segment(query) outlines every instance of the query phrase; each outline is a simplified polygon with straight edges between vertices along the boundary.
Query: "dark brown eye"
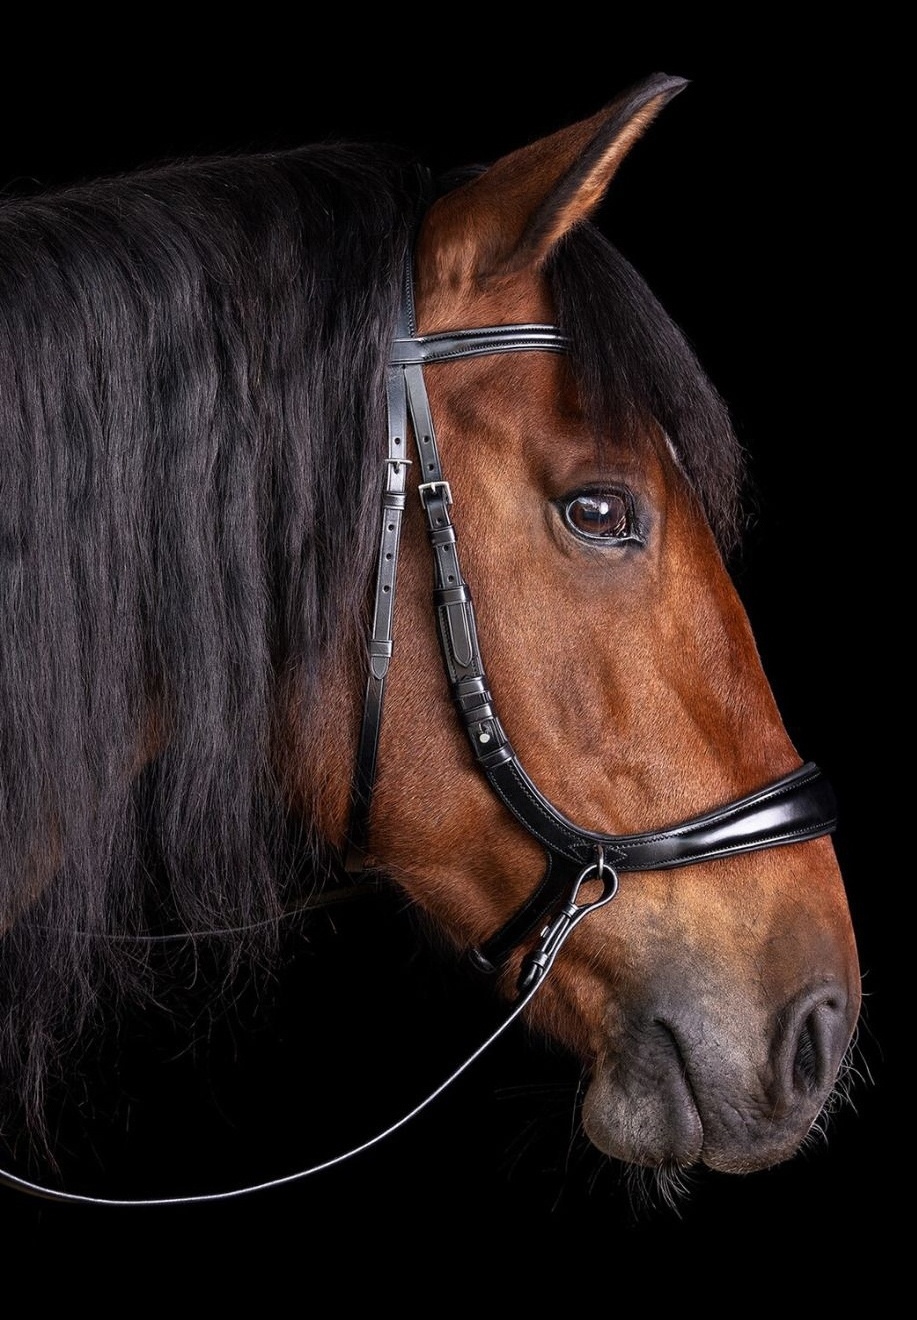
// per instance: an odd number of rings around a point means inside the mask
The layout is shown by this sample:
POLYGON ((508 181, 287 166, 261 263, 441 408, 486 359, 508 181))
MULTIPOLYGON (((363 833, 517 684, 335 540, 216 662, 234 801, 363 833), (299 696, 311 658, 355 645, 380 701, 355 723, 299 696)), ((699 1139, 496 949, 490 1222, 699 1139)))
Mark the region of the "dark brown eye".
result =
POLYGON ((571 529, 578 534, 589 539, 604 540, 626 540, 630 534, 630 512, 625 496, 616 492, 596 492, 578 495, 564 504, 564 516, 571 529))

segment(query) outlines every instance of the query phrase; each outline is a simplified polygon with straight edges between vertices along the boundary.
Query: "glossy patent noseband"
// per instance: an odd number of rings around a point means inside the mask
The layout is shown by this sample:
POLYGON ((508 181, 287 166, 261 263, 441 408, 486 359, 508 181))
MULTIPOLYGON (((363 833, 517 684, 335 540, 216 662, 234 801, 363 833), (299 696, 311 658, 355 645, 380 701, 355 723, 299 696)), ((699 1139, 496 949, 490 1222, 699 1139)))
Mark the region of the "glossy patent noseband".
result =
POLYGON ((460 569, 456 534, 450 513, 453 495, 443 473, 423 374, 425 365, 490 354, 524 351, 568 352, 571 341, 551 325, 521 324, 417 336, 411 278, 408 272, 387 376, 388 448, 374 608, 368 648, 369 671, 354 775, 346 868, 357 872, 365 867, 386 678, 393 653, 392 628, 400 535, 410 461, 405 457, 409 415, 420 476, 417 489, 426 518, 434 571, 433 599, 441 651, 452 696, 478 766, 495 794, 546 853, 546 870, 526 902, 471 956, 478 967, 492 972, 542 922, 549 919, 536 949, 524 960, 518 989, 524 992, 539 984, 564 939, 581 918, 614 898, 622 874, 673 868, 754 850, 811 839, 834 830, 836 817, 834 794, 818 767, 810 763, 741 799, 661 830, 625 835, 607 835, 578 827, 546 799, 524 770, 495 712, 480 649, 471 594, 460 569), (585 904, 577 901, 585 880, 601 882, 599 898, 585 904))
POLYGON ((49 1188, 0 1170, 0 1183, 53 1201, 110 1206, 163 1206, 225 1200, 285 1185, 328 1169, 374 1146, 402 1127, 447 1089, 517 1018, 543 982, 569 934, 583 918, 615 897, 622 874, 678 867, 740 853, 808 840, 832 831, 836 824, 834 794, 818 767, 810 763, 751 794, 712 811, 660 830, 620 836, 602 834, 576 826, 544 797, 525 772, 495 712, 480 651, 471 596, 460 570, 456 535, 450 513, 452 493, 442 471, 423 374, 424 366, 473 356, 522 351, 569 352, 570 341, 553 326, 534 324, 487 327, 417 337, 409 273, 387 371, 388 445, 382 496, 382 519, 372 623, 368 646, 368 678, 352 786, 352 807, 345 864, 350 872, 366 867, 372 801, 387 674, 393 656, 392 629, 401 527, 407 496, 407 475, 414 462, 406 457, 410 421, 419 468, 418 494, 425 513, 434 564, 434 602, 441 650, 452 695, 481 772, 510 813, 542 847, 546 855, 546 870, 526 902, 471 956, 478 967, 491 972, 543 922, 537 946, 523 959, 516 1000, 496 1029, 450 1075, 409 1112, 375 1136, 333 1158, 293 1174, 223 1192, 176 1197, 125 1199, 95 1197, 49 1188), (581 889, 594 881, 601 886, 599 897, 582 902, 581 889))

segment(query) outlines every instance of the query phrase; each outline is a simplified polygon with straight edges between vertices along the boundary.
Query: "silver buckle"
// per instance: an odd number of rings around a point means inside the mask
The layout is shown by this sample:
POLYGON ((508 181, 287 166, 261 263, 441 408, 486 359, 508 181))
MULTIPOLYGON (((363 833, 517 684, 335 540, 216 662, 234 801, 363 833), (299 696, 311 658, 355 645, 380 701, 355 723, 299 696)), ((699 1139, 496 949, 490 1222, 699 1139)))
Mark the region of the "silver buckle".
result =
POLYGON ((433 482, 422 483, 418 485, 418 493, 422 506, 426 508, 425 492, 432 492, 438 489, 443 491, 444 499, 447 506, 451 506, 453 502, 450 486, 448 482, 444 480, 431 481, 433 482))

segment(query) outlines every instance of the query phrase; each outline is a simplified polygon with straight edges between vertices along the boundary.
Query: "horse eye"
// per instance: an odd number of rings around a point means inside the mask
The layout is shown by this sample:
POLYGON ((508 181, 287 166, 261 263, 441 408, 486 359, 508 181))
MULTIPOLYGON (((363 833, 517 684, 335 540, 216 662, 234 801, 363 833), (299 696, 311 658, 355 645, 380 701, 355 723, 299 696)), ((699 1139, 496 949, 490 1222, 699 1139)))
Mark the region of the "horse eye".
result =
POLYGON ((563 511, 566 522, 575 533, 592 540, 618 541, 629 538, 631 533, 629 505, 624 495, 618 492, 597 492, 581 494, 565 502, 563 511))

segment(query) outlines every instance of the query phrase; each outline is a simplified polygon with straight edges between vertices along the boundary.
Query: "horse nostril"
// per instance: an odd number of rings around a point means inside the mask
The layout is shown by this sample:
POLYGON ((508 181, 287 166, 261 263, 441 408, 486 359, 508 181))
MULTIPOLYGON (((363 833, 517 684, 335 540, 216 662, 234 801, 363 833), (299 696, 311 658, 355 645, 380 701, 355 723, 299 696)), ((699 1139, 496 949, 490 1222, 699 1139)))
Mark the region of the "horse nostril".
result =
POLYGON ((801 1089, 816 1089, 818 1085, 819 1071, 818 1051, 812 1022, 807 1018, 801 1028, 793 1064, 793 1074, 796 1085, 801 1089))
POLYGON ((815 1004, 801 1019, 796 1039, 792 1065, 792 1080, 795 1089, 812 1092, 819 1091, 832 1085, 849 1037, 848 1026, 843 1004, 833 995, 815 1004))

